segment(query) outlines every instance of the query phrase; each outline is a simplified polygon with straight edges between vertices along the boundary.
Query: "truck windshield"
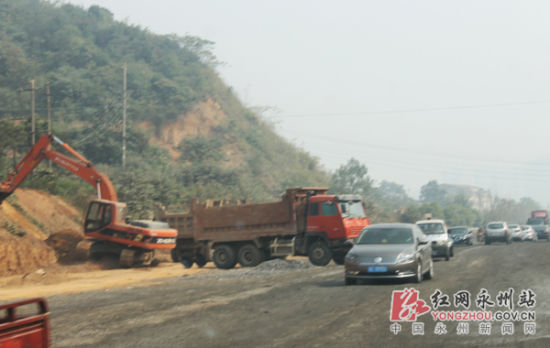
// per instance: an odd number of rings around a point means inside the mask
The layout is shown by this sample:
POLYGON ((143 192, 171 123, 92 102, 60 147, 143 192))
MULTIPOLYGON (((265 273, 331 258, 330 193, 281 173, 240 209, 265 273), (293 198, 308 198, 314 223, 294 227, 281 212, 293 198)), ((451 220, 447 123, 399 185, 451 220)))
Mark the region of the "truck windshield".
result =
POLYGON ((527 222, 528 225, 544 225, 544 219, 542 218, 529 218, 527 222))
POLYGON ((366 216, 363 207, 362 203, 359 201, 341 201, 339 202, 342 215, 342 217, 347 218, 365 218, 366 216))

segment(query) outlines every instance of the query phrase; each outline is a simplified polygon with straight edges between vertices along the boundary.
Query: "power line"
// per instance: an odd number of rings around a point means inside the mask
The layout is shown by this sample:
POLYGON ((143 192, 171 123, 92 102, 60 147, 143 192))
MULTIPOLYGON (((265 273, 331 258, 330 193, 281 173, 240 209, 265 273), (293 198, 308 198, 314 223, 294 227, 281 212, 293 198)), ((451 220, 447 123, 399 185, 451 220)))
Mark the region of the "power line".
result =
MULTIPOLYGON (((528 166, 547 166, 550 164, 540 163, 532 163, 513 161, 497 160, 486 158, 475 158, 446 153, 433 152, 429 152, 407 148, 401 148, 384 145, 370 143, 361 141, 357 141, 349 138, 335 138, 323 135, 321 137, 318 132, 315 134, 309 134, 309 137, 318 139, 320 138, 324 141, 340 144, 346 144, 364 147, 366 150, 373 149, 403 153, 407 153, 415 155, 434 157, 447 160, 451 159, 474 162, 502 164, 508 164, 528 166)), ((300 129, 300 137, 308 136, 307 131, 308 130, 300 129)))
MULTIPOLYGON (((518 181, 523 181, 527 180, 540 182, 549 177, 546 173, 550 172, 550 163, 538 163, 529 165, 545 166, 549 168, 548 171, 539 167, 536 171, 528 172, 519 168, 514 168, 511 170, 501 169, 491 169, 483 168, 476 164, 470 163, 466 165, 463 163, 449 165, 448 161, 453 159, 444 154, 432 154, 428 153, 423 155, 436 157, 436 160, 425 159, 423 160, 418 160, 408 157, 397 160, 378 159, 368 156, 364 164, 368 166, 373 163, 384 166, 403 168, 417 172, 427 172, 437 174, 444 174, 456 176, 460 175, 477 176, 482 176, 505 180, 518 181)), ((365 145, 351 139, 334 139, 323 137, 323 141, 326 141, 341 144, 351 144, 356 147, 359 143, 367 151, 376 150, 376 146, 365 145)), ((335 159, 344 159, 340 156, 336 155, 324 154, 323 157, 329 157, 335 159)), ((390 149, 394 151, 417 154, 414 151, 401 149, 400 150, 390 149)), ((496 162, 500 164, 506 164, 523 165, 520 162, 496 162)), ((483 164, 491 161, 483 160, 483 164)), ((460 160, 468 160, 467 158, 460 160)))
POLYGON ((528 101, 504 103, 484 104, 473 105, 451 106, 420 108, 399 109, 391 110, 366 111, 356 112, 342 112, 320 113, 303 113, 289 114, 273 115, 273 117, 284 118, 298 118, 317 117, 350 116, 361 116, 383 114, 393 114, 412 113, 425 112, 440 111, 461 110, 474 109, 491 108, 507 106, 527 105, 544 104, 550 104, 550 100, 535 100, 533 101, 528 101))

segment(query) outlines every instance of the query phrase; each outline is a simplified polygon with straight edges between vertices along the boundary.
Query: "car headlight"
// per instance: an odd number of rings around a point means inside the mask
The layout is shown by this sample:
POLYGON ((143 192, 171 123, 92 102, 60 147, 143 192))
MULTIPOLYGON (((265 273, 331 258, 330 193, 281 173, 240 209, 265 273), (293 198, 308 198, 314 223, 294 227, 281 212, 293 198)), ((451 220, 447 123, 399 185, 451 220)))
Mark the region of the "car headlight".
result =
POLYGON ((348 253, 345 258, 348 263, 353 264, 359 264, 360 260, 360 258, 358 254, 352 253, 348 253))
POLYGON ((399 254, 396 260, 396 263, 400 263, 414 261, 414 256, 415 258, 414 252, 408 251, 410 252, 403 252, 399 254))
POLYGON ((437 245, 442 246, 446 244, 446 242, 444 241, 439 241, 438 240, 437 245))

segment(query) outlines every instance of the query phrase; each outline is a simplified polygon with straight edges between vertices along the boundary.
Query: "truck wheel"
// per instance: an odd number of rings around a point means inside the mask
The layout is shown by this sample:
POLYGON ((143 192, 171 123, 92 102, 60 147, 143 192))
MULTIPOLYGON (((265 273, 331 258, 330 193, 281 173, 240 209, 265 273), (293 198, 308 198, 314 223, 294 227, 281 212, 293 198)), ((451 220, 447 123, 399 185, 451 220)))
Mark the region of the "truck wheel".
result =
POLYGON ((195 262, 199 268, 202 268, 207 262, 206 258, 201 254, 198 254, 195 258, 195 262))
POLYGON ((308 256, 310 261, 313 265, 320 266, 326 266, 330 261, 332 257, 332 254, 326 243, 322 241, 318 241, 313 243, 312 243, 308 250, 308 256))
POLYGON ((181 257, 177 249, 176 248, 172 248, 170 253, 173 262, 181 262, 181 257))
POLYGON ((263 261, 262 253, 255 245, 251 244, 246 244, 241 246, 238 252, 238 262, 244 267, 252 267, 256 266, 263 261))
POLYGON ((221 269, 230 269, 234 267, 237 261, 236 253, 232 246, 225 244, 220 245, 216 246, 213 255, 213 260, 216 266, 221 269))
POLYGON ((333 254, 332 258, 334 262, 338 265, 343 265, 345 262, 345 255, 347 254, 341 253, 333 253, 333 254))
POLYGON ((193 260, 192 260, 188 258, 182 258, 181 261, 180 261, 183 266, 187 269, 191 268, 193 264, 193 260))

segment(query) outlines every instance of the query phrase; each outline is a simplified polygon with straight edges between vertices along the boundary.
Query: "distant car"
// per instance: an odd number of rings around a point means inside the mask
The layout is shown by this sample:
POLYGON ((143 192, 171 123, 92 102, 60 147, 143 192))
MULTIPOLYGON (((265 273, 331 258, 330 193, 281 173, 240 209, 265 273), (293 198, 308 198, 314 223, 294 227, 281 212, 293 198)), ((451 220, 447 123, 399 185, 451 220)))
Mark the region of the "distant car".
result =
POLYGON ((432 257, 443 257, 447 262, 453 255, 454 257, 453 240, 449 236, 447 232, 447 228, 445 222, 442 220, 433 219, 431 220, 425 220, 417 221, 416 224, 420 227, 431 243, 432 249, 432 257))
POLYGON ((507 244, 511 244, 511 237, 510 230, 506 222, 500 221, 495 221, 493 222, 489 222, 486 227, 485 244, 490 244, 494 241, 501 241, 507 244))
POLYGON ((434 274, 432 256, 432 250, 428 239, 419 227, 413 224, 393 223, 389 224, 375 224, 364 228, 356 240, 355 244, 345 256, 345 281, 346 285, 356 284, 357 279, 380 279, 409 278, 418 283, 425 277, 430 280, 434 274))
POLYGON ((522 241, 526 238, 519 224, 509 224, 508 226, 510 230, 512 240, 518 241, 522 241))
POLYGON ((464 226, 456 226, 458 227, 453 227, 448 230, 448 232, 449 236, 453 239, 453 243, 456 244, 461 244, 472 245, 473 243, 472 239, 473 239, 472 233, 468 227, 464 226))
POLYGON ((527 225, 521 225, 521 227, 523 231, 526 236, 526 240, 534 241, 538 240, 537 234, 531 226, 527 225))
POLYGON ((529 225, 534 229, 537 234, 537 238, 540 239, 545 239, 550 242, 550 226, 546 225, 545 224, 545 219, 541 218, 529 218, 527 222, 527 225, 529 225))

